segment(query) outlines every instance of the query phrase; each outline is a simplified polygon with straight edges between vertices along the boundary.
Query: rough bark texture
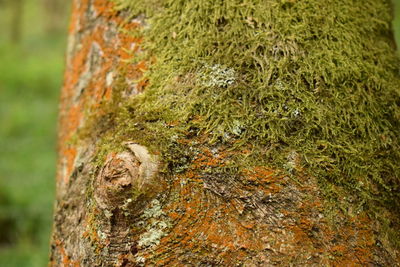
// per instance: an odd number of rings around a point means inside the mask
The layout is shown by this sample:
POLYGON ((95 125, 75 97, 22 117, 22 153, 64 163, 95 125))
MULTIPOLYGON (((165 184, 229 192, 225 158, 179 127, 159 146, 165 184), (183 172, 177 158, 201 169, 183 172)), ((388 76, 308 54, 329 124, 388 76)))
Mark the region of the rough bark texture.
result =
MULTIPOLYGON (((146 92, 149 81, 144 75, 150 65, 158 61, 157 57, 143 60, 143 35, 131 33, 149 26, 143 14, 132 18, 131 13, 125 9, 116 10, 113 3, 107 0, 74 0, 72 13, 64 87, 61 94, 59 133, 59 157, 54 225, 51 249, 51 266, 319 266, 396 266, 400 259, 399 249, 387 234, 398 234, 398 204, 377 207, 392 221, 388 231, 380 220, 371 215, 367 208, 353 211, 355 206, 360 207, 357 195, 350 195, 346 201, 338 197, 333 202, 318 177, 309 173, 300 150, 284 150, 287 170, 265 161, 245 163, 246 156, 257 150, 257 139, 247 141, 248 145, 234 145, 241 140, 224 141, 212 140, 211 134, 192 127, 179 136, 163 132, 144 124, 124 120, 125 116, 137 112, 124 102, 146 92), (160 151, 145 137, 146 133, 156 138, 170 140, 160 151), (138 134, 132 127, 146 129, 138 134), (130 128, 120 128, 125 122, 130 128)), ((201 77, 200 82, 204 87, 229 87, 235 80, 226 68, 219 77, 212 68, 204 76, 212 74, 218 76, 211 82, 201 77)), ((291 49, 276 52, 278 45, 271 53, 277 58, 286 53, 297 58, 303 57, 294 43, 285 44, 291 49)), ((176 84, 192 83, 194 75, 187 73, 173 79, 176 84)), ((268 154, 270 150, 284 143, 262 144, 261 153, 268 154)), ((386 32, 382 32, 379 41, 389 47, 392 43, 386 32)), ((161 125, 166 129, 174 129, 180 122, 169 120, 161 125)), ((325 86, 322 78, 313 85, 316 93, 325 86)), ((343 185, 333 183, 343 194, 352 194, 343 185)), ((282 8, 287 9, 298 1, 282 1, 282 8)), ((246 24, 253 26, 258 22, 249 16, 246 24)), ((392 182, 394 189, 399 184, 396 176, 392 182)), ((170 35, 173 40, 179 38, 173 30, 170 35)), ((146 122, 152 123, 156 120, 150 115, 146 122)), ((398 201, 398 195, 391 196, 393 201, 398 201)), ((202 120, 194 115, 191 121, 202 120)), ((246 130, 234 128, 234 133, 246 130)), ((329 74, 320 73, 318 78, 329 74)))

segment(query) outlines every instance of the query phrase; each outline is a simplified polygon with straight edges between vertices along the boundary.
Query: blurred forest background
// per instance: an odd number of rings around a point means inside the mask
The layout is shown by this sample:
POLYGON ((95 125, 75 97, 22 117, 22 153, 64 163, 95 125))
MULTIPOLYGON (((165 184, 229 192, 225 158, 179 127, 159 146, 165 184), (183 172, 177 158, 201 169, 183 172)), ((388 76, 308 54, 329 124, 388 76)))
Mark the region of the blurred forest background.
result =
MULTIPOLYGON (((64 66, 64 56, 66 48, 67 27, 71 2, 67 0, 0 0, 0 266, 34 266, 46 266, 48 260, 49 240, 51 229, 53 202, 55 187, 57 106, 64 66)), ((396 0, 396 13, 394 26, 398 45, 400 38, 400 0, 396 0)))
POLYGON ((64 56, 66 48, 67 27, 71 2, 67 0, 0 0, 0 267, 15 266, 47 266, 55 181, 57 107, 64 66, 64 56))

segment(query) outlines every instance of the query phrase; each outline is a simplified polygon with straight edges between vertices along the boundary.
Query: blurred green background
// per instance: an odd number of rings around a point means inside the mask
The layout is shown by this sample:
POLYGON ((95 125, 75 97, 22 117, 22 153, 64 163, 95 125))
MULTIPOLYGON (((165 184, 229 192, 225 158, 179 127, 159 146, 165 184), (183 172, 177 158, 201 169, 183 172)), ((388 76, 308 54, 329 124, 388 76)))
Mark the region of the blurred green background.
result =
MULTIPOLYGON (((64 52, 66 48, 67 27, 71 0, 0 0, 0 266, 46 266, 48 259, 49 238, 51 229, 56 159, 56 132, 58 99, 64 66, 64 52)), ((396 0, 396 14, 394 27, 399 44, 400 37, 400 0, 396 0)))
POLYGON ((64 66, 64 52, 66 48, 67 27, 71 2, 66 0, 0 0, 0 266, 46 266, 48 261, 49 241, 51 226, 55 181, 57 107, 64 66))

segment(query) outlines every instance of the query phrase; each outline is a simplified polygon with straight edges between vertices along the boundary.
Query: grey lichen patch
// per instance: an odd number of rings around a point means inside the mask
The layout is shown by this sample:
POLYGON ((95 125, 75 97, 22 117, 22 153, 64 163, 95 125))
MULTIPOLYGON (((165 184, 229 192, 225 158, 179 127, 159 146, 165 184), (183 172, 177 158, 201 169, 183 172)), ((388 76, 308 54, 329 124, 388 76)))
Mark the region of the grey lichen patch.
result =
POLYGON ((232 68, 225 67, 219 64, 210 65, 206 64, 200 71, 199 78, 201 84, 207 87, 220 87, 225 88, 234 84, 237 75, 234 69, 232 68))
POLYGON ((160 243, 160 239, 164 236, 165 236, 164 229, 168 226, 163 222, 156 222, 151 225, 151 227, 145 234, 141 235, 138 244, 141 247, 152 247, 157 245, 160 243))
POLYGON ((98 230, 97 233, 98 237, 99 235, 100 240, 104 241, 105 240, 106 240, 108 236, 107 233, 103 232, 100 230, 98 230))
POLYGON ((126 199, 120 208, 125 216, 129 216, 130 214, 130 209, 129 209, 131 204, 133 201, 133 199, 131 198, 127 198, 129 199, 126 199))
POLYGON ((292 174, 297 170, 300 168, 301 159, 299 153, 298 153, 295 151, 290 151, 287 155, 286 160, 287 158, 287 161, 284 166, 285 169, 291 174, 292 174))
POLYGON ((150 208, 146 209, 142 217, 143 221, 140 222, 140 224, 145 224, 146 231, 142 234, 140 236, 138 243, 139 246, 143 248, 151 248, 155 246, 159 245, 161 238, 167 234, 167 230, 170 226, 170 221, 163 211, 160 202, 156 199, 151 202, 150 208))
POLYGON ((95 73, 101 65, 102 58, 104 53, 103 52, 100 46, 97 42, 93 42, 86 60, 85 69, 81 74, 78 81, 74 94, 74 101, 77 101, 82 94, 87 88, 92 79, 93 73, 95 73))

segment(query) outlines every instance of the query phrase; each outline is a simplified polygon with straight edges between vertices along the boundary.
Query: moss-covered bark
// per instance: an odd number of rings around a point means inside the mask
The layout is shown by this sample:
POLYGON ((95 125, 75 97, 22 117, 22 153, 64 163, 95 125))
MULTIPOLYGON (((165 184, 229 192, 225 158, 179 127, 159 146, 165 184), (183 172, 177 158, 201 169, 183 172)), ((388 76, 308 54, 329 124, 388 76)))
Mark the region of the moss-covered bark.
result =
POLYGON ((391 6, 386 0, 342 1, 237 0, 219 1, 199 0, 195 1, 171 0, 135 1, 75 0, 72 20, 66 77, 61 105, 60 128, 60 158, 56 215, 51 263, 80 264, 86 266, 153 266, 204 266, 327 265, 394 265, 399 259, 400 172, 398 165, 400 158, 399 60, 396 55, 391 29, 391 6))

